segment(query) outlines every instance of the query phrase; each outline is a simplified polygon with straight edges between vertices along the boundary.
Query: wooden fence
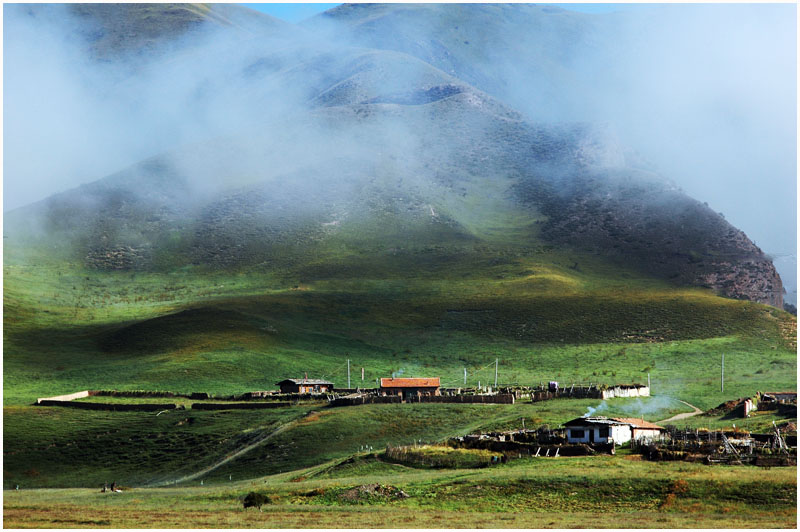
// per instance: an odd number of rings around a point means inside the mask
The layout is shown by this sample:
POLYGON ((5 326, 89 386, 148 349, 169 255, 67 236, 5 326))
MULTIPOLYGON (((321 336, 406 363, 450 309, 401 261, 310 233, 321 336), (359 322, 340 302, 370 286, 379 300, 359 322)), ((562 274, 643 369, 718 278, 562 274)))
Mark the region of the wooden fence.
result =
POLYGON ((115 411, 158 411, 179 409, 177 404, 166 404, 144 403, 135 404, 117 403, 104 403, 84 402, 68 401, 45 399, 40 399, 36 404, 40 406, 53 406, 92 410, 115 411))
POLYGON ((466 395, 444 396, 421 396, 414 398, 409 398, 407 402, 434 403, 451 403, 474 404, 514 404, 515 399, 513 394, 496 394, 494 395, 466 395))
POLYGON ((387 396, 383 396, 365 395, 367 396, 351 397, 343 397, 334 399, 329 402, 329 406, 334 407, 349 406, 353 406, 367 404, 398 404, 402 402, 401 397, 393 395, 387 396))
POLYGON ((190 407, 194 410, 222 410, 245 409, 265 409, 287 407, 291 406, 295 403, 287 402, 249 402, 247 403, 193 403, 190 407))

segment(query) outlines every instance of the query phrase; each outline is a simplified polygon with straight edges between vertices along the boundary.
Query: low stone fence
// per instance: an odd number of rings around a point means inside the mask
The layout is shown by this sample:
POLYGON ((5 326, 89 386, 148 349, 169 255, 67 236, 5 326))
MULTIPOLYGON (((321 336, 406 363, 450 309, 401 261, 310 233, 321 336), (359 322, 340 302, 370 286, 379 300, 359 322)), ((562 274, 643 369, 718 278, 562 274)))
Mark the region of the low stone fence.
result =
POLYGON ((514 404, 515 398, 513 394, 496 394, 494 395, 466 395, 444 396, 420 396, 416 398, 409 398, 407 402, 436 403, 451 403, 474 404, 514 404))
POLYGON ((176 397, 190 397, 190 394, 183 394, 167 391, 157 391, 135 390, 126 391, 110 390, 89 390, 88 395, 91 396, 114 397, 148 398, 157 397, 163 397, 167 398, 176 397))
POLYGON ((445 403, 468 404, 514 404, 515 400, 513 394, 498 394, 494 395, 466 395, 444 396, 423 395, 406 398, 405 402, 399 395, 376 396, 374 395, 365 395, 354 397, 342 397, 334 399, 329 402, 329 406, 335 407, 346 406, 353 406, 367 404, 390 404, 411 403, 445 403))
POLYGON ((382 396, 366 395, 368 396, 350 397, 343 397, 334 399, 329 402, 329 406, 334 407, 349 406, 353 406, 367 404, 399 404, 403 402, 400 396, 391 395, 387 396, 382 396))
POLYGON ((325 400, 327 394, 317 394, 283 393, 272 391, 254 391, 228 396, 214 396, 213 399, 220 400, 250 401, 252 400, 265 401, 279 401, 318 400, 325 400))
POLYGON ((336 388, 332 392, 340 395, 359 394, 379 394, 380 390, 379 388, 336 388))
POLYGON ((144 403, 135 404, 117 403, 105 403, 79 402, 67 400, 38 399, 37 406, 52 406, 65 407, 89 410, 116 411, 153 411, 174 410, 180 408, 175 404, 166 404, 144 403))
POLYGON ((287 407, 294 405, 290 402, 250 402, 246 403, 193 403, 190 407, 194 410, 221 410, 244 409, 265 409, 287 407))

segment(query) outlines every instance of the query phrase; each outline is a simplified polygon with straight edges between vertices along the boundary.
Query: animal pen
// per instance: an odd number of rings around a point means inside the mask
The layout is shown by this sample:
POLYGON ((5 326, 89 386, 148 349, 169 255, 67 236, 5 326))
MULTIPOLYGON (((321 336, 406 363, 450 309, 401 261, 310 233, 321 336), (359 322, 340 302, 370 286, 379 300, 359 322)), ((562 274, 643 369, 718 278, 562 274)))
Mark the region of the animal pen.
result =
POLYGON ((642 384, 619 384, 615 385, 595 384, 572 384, 568 386, 560 387, 558 382, 551 382, 547 385, 541 384, 540 386, 531 388, 530 393, 531 401, 535 402, 558 398, 566 398, 583 399, 588 398, 605 400, 613 398, 630 397, 650 397, 650 387, 642 384))
POLYGON ((702 462, 710 464, 730 464, 734 465, 749 464, 766 467, 796 465, 797 451, 796 436, 787 436, 776 426, 770 434, 752 434, 747 432, 713 431, 694 429, 678 429, 670 427, 661 442, 632 442, 632 450, 639 453, 648 460, 659 461, 681 461, 702 462))

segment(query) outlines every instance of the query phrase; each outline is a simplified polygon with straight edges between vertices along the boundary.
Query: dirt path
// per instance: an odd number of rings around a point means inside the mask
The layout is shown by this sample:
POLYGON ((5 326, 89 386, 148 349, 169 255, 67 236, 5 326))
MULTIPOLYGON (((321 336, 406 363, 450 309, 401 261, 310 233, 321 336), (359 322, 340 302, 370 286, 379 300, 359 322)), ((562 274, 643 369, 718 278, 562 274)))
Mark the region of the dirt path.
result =
POLYGON ((662 424, 692 417, 704 412, 695 406, 684 401, 678 400, 682 403, 686 405, 694 410, 693 412, 685 413, 678 414, 669 418, 656 422, 662 424))
POLYGON ((279 434, 294 426, 303 420, 305 416, 283 424, 273 431, 261 437, 257 440, 229 454, 224 458, 217 462, 197 472, 180 477, 166 480, 148 483, 147 487, 154 487, 172 485, 193 480, 202 476, 247 453, 279 434))

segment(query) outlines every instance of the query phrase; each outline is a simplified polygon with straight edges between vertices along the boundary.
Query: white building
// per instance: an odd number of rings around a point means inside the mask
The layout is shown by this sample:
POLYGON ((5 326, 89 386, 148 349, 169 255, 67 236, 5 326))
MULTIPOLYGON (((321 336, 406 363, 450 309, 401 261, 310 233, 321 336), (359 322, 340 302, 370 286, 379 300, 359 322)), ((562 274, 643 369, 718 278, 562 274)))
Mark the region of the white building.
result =
POLYGON ((634 440, 650 440, 659 439, 664 429, 658 425, 636 418, 581 417, 570 421, 564 424, 567 429, 567 439, 569 443, 600 443, 605 444, 613 442, 618 445, 634 440))

